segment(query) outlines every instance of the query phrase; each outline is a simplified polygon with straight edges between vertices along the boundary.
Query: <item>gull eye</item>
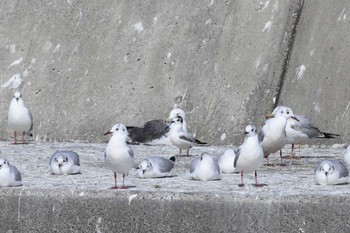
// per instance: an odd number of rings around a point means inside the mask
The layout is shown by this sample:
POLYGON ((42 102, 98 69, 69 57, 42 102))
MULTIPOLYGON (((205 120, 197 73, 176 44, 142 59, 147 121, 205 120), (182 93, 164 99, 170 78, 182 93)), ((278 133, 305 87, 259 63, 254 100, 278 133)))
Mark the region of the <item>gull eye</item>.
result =
POLYGON ((116 131, 120 130, 118 129, 120 128, 116 128, 116 131))
POLYGON ((288 114, 290 114, 288 110, 287 113, 288 114))

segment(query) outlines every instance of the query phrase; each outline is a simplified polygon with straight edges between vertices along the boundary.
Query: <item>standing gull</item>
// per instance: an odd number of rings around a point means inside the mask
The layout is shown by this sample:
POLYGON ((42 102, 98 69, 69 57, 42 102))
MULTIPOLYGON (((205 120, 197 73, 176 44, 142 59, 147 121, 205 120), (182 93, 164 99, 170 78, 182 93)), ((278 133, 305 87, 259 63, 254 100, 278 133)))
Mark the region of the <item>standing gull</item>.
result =
POLYGON ((67 150, 69 151, 57 151, 51 156, 50 163, 49 172, 53 174, 60 175, 65 174, 63 175, 72 174, 76 174, 80 172, 80 168, 79 155, 75 152, 71 150, 67 150))
MULTIPOLYGON (((287 143, 286 129, 287 119, 291 118, 298 121, 298 120, 293 114, 290 108, 285 107, 281 107, 274 115, 274 117, 266 120, 264 125, 260 132, 259 137, 264 153, 264 157, 267 158, 271 154, 276 152, 282 149, 287 143)), ((281 165, 283 165, 282 160, 282 155, 280 151, 281 165)))
POLYGON ((181 156, 181 153, 182 149, 187 150, 187 156, 189 156, 189 151, 195 142, 196 144, 196 140, 193 136, 183 129, 183 120, 181 116, 176 116, 171 122, 169 127, 170 127, 169 135, 171 140, 172 144, 179 148, 179 156, 181 156))
POLYGON ((220 165, 220 170, 224 173, 234 173, 235 171, 235 169, 233 165, 236 155, 236 151, 233 149, 229 148, 219 157, 218 161, 219 167, 220 165))
POLYGON ((127 144, 126 142, 128 134, 127 130, 124 124, 117 124, 112 127, 112 129, 103 135, 113 134, 112 135, 105 150, 104 159, 105 157, 105 163, 108 168, 111 169, 114 174, 115 185, 114 185, 113 189, 118 189, 117 182, 117 174, 122 174, 123 178, 123 184, 121 188, 124 189, 126 188, 124 184, 125 176, 128 175, 129 170, 134 167, 134 154, 131 148, 127 144))
POLYGON ((17 168, 14 166, 10 165, 8 161, 6 159, 2 158, 0 158, 0 186, 4 187, 13 186, 20 186, 22 185, 21 180, 21 175, 17 168))
POLYGON ((25 138, 25 134, 31 136, 33 135, 29 132, 32 130, 33 126, 33 120, 31 111, 25 106, 22 97, 21 93, 17 90, 14 94, 14 97, 11 102, 9 107, 8 116, 8 123, 9 127, 14 133, 14 144, 17 144, 17 133, 21 133, 22 135, 22 143, 24 144, 26 143, 25 138))
POLYGON ((190 176, 192 179, 204 181, 215 180, 221 179, 221 173, 219 165, 216 159, 212 157, 212 156, 205 152, 198 158, 197 158, 191 162, 190 167, 190 176))
POLYGON ((294 145, 298 143, 299 153, 300 158, 300 144, 305 144, 309 142, 313 138, 322 138, 327 139, 334 138, 341 135, 337 134, 324 132, 320 131, 317 127, 313 126, 310 118, 304 115, 294 115, 290 108, 283 106, 276 107, 271 115, 268 115, 268 117, 275 115, 280 109, 287 108, 298 120, 292 118, 288 118, 287 123, 285 128, 286 130, 287 143, 292 145, 292 149, 291 153, 290 158, 292 158, 294 151, 294 145))
POLYGON ((255 172, 255 187, 260 187, 263 185, 258 184, 257 177, 257 169, 263 165, 264 161, 264 154, 263 149, 260 143, 255 126, 251 125, 246 125, 244 134, 246 135, 243 143, 240 146, 236 154, 234 161, 234 165, 235 171, 241 173, 241 184, 239 184, 240 188, 244 186, 243 179, 243 172, 255 172))
POLYGON ((169 159, 164 158, 160 156, 152 156, 145 159, 141 162, 137 168, 137 172, 139 177, 142 178, 156 178, 165 177, 171 174, 172 169, 174 168, 175 162, 175 157, 172 157, 169 159))
POLYGON ((316 183, 322 185, 332 185, 348 183, 349 170, 348 172, 348 170, 342 162, 337 160, 322 160, 317 166, 315 170, 315 175, 316 183))

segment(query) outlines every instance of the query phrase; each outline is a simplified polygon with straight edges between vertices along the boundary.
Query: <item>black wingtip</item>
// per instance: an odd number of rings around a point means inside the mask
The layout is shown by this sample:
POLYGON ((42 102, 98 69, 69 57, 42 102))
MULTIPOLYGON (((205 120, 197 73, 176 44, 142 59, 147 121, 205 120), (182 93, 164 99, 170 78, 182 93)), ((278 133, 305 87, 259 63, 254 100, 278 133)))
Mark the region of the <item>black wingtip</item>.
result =
POLYGON ((325 136, 323 137, 319 137, 322 138, 335 138, 341 136, 338 134, 336 134, 323 132, 321 133, 325 136))
POLYGON ((171 158, 170 156, 170 160, 174 162, 176 161, 176 159, 173 155, 171 158))
POLYGON ((202 142, 197 139, 195 139, 195 142, 198 144, 202 144, 203 145, 208 144, 206 142, 202 142))

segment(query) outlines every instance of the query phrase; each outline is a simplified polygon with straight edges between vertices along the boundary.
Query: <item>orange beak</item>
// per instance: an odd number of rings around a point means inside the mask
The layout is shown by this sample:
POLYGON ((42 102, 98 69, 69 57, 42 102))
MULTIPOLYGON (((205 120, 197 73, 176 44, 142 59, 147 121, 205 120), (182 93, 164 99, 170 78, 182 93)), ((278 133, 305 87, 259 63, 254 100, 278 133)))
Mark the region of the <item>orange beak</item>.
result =
POLYGON ((266 119, 270 119, 274 117, 275 116, 271 113, 265 116, 266 119))

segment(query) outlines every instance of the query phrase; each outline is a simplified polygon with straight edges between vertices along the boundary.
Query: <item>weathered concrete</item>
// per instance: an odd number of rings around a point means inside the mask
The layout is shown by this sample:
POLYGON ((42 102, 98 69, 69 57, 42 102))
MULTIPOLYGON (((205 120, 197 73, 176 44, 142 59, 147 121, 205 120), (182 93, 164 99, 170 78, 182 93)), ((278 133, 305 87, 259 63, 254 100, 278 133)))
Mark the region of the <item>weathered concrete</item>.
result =
MULTIPOLYGON (((40 143, 16 146, 0 141, 1 157, 5 157, 22 172, 23 186, 15 188, 0 188, 0 200, 2 204, 0 215, 0 232, 350 232, 348 221, 350 185, 326 186, 315 185, 314 170, 316 163, 325 158, 338 158, 344 150, 342 145, 331 147, 303 147, 301 153, 303 158, 299 160, 284 160, 289 165, 285 167, 275 166, 264 166, 258 171, 259 181, 267 185, 261 188, 255 188, 252 174, 245 174, 246 187, 242 188, 238 187, 240 180, 239 174, 225 174, 220 181, 203 182, 190 180, 188 173, 190 161, 205 151, 219 156, 227 147, 196 147, 191 150, 192 157, 181 157, 177 159, 173 177, 154 179, 140 179, 136 177, 136 171, 132 170, 127 178, 128 190, 113 190, 109 189, 113 184, 113 173, 103 166, 103 150, 107 144, 71 143, 40 143), (61 176, 48 174, 49 156, 57 149, 72 149, 80 154, 82 173, 77 175, 61 176)), ((170 146, 132 146, 137 163, 149 155, 161 155, 168 158, 177 153, 177 148, 170 146)), ((271 155, 270 162, 275 163, 279 161, 278 155, 271 155)), ((289 149, 284 150, 284 154, 288 155, 289 149)))
POLYGON ((322 1, 305 1, 297 31, 292 53, 279 100, 279 104, 290 106, 294 109, 294 112, 306 114, 312 117, 314 124, 324 131, 329 132, 335 132, 342 135, 339 141, 350 142, 350 98, 350 79, 349 74, 350 70, 349 47, 350 40, 349 17, 350 2, 345 0, 335 2, 337 3, 322 1))
MULTIPOLYGON (((263 121, 262 115, 273 110, 274 101, 280 90, 280 79, 284 72, 293 30, 302 0, 284 1, 186 1, 99 1, 91 2, 70 0, 65 2, 52 0, 43 2, 37 1, 2 1, 0 12, 0 32, 1 36, 0 79, 3 89, 0 95, 2 112, 1 127, 7 129, 6 112, 16 84, 9 80, 13 77, 22 78, 21 87, 26 103, 31 107, 35 120, 34 130, 37 140, 76 140, 101 141, 103 131, 117 122, 139 126, 147 120, 165 118, 175 102, 187 112, 190 129, 201 139, 213 144, 240 142, 242 127, 251 122, 260 125, 263 121)), ((2 138, 8 138, 12 135, 3 129, 0 134, 2 138)))

